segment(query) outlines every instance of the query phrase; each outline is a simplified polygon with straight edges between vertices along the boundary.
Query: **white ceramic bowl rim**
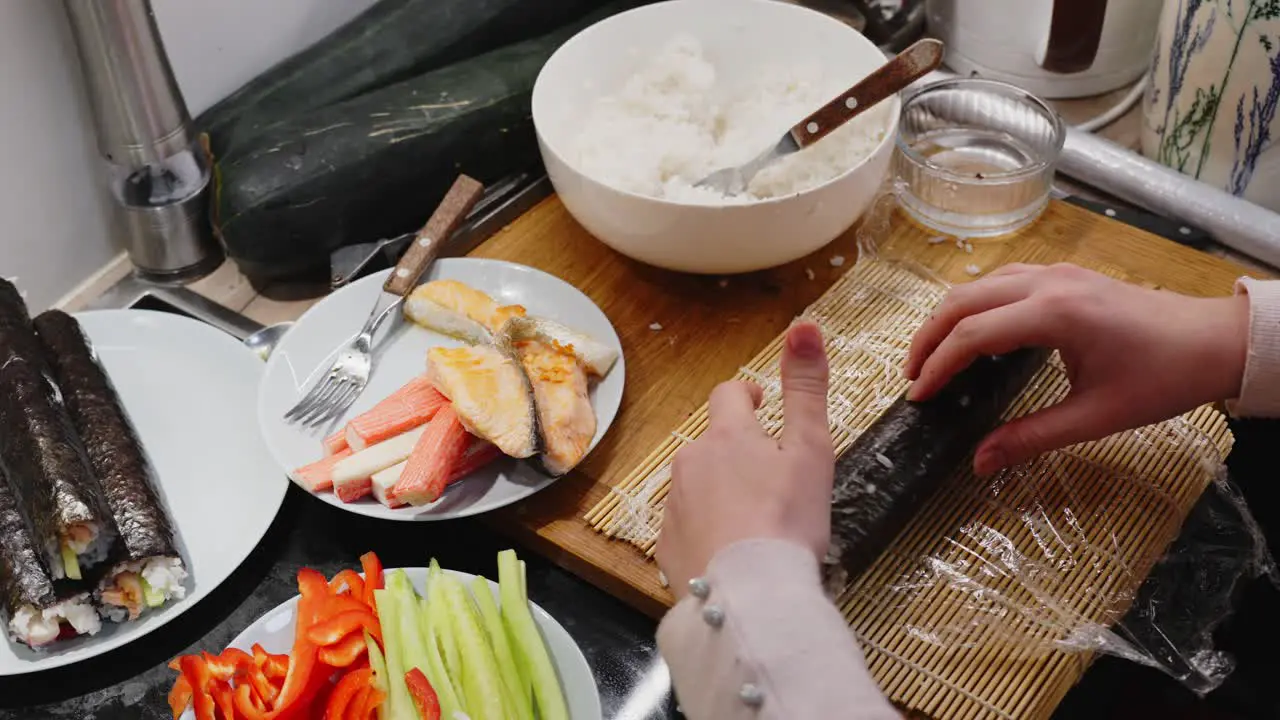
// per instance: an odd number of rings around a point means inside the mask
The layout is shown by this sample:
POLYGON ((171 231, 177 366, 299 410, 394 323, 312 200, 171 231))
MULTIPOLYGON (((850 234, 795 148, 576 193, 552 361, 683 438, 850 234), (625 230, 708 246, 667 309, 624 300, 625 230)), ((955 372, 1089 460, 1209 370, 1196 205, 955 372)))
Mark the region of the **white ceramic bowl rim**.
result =
MULTIPOLYGON (((788 195, 731 203, 715 204, 655 197, 619 188, 584 171, 553 143, 546 134, 538 131, 539 119, 540 89, 544 87, 546 68, 584 35, 604 26, 625 21, 628 16, 667 6, 696 3, 701 0, 663 0, 625 11, 609 17, 581 30, 564 43, 550 56, 535 80, 531 102, 532 116, 535 128, 547 149, 559 157, 565 165, 587 178, 629 198, 652 202, 671 207, 720 210, 725 208, 744 207, 762 207, 785 202, 832 185, 855 173, 877 156, 886 145, 896 142, 897 130, 902 104, 901 92, 879 104, 890 103, 891 111, 885 123, 885 132, 879 143, 860 160, 842 173, 822 183, 788 195)), ((857 30, 817 10, 777 0, 735 0, 742 3, 766 4, 788 8, 797 13, 809 13, 848 30, 852 42, 861 43, 879 53, 880 49, 857 30)))

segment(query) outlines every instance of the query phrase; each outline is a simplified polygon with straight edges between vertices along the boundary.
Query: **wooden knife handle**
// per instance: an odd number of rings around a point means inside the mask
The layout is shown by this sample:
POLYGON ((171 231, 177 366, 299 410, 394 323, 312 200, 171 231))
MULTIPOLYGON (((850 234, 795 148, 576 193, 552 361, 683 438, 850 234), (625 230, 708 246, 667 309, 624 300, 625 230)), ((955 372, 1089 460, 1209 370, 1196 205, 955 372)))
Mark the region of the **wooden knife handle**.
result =
POLYGON ((465 175, 460 175, 427 222, 417 233, 413 241, 389 276, 383 288, 387 292, 405 297, 417 284, 419 279, 429 266, 438 256, 441 249, 482 196, 484 189, 479 182, 465 175))
POLYGON ((800 148, 808 147, 863 112, 939 67, 943 58, 944 43, 935 39, 922 39, 912 45, 791 129, 790 134, 800 148))

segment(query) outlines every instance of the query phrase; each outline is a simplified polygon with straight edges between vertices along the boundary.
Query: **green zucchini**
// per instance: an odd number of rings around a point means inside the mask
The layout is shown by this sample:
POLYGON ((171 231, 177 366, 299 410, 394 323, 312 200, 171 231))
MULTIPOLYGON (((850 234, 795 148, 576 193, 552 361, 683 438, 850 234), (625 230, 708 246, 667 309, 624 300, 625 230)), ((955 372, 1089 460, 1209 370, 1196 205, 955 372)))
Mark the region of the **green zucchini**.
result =
POLYGON ((546 36, 509 46, 313 112, 299 118, 274 125, 247 144, 237 146, 217 162, 214 223, 230 257, 252 278, 266 280, 305 276, 327 270, 330 252, 343 245, 367 242, 412 231, 422 224, 460 172, 487 184, 539 163, 530 110, 532 87, 543 64, 560 45, 589 23, 639 3, 625 0, 546 36))
POLYGON ((226 153, 232 145, 247 141, 271 125, 450 64, 516 42, 537 37, 579 19, 601 4, 599 0, 382 0, 302 52, 280 62, 196 118, 196 129, 209 135, 209 147, 216 157, 226 153))

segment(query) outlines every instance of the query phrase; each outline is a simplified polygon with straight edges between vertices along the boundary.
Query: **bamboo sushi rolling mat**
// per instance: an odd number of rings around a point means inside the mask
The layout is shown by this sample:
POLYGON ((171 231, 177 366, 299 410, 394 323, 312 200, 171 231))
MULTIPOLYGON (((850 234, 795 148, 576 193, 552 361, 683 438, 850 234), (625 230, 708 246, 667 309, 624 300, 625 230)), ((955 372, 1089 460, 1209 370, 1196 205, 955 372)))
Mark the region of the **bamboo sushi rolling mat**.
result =
MULTIPOLYGON (((1165 423, 1054 453, 989 481, 979 481, 964 467, 950 478, 867 572, 836 590, 837 602, 866 653, 870 670, 891 699, 936 718, 1046 718, 1088 665, 1089 653, 1062 651, 1059 644, 1086 645, 1119 619, 1229 451, 1232 440, 1223 415, 1207 406, 1165 423)), ((875 258, 864 258, 803 313, 823 326, 833 371, 829 407, 836 449, 843 451, 908 385, 899 372, 911 335, 946 291, 930 271, 904 258, 920 256, 921 231, 900 221, 875 258)), ((633 543, 651 557, 670 480, 668 466, 673 454, 707 428, 707 408, 703 404, 585 516, 596 531, 633 543)), ((782 429, 778 360, 783 343, 781 334, 740 371, 736 378, 760 383, 766 391, 759 419, 773 435, 782 429)), ((1062 398, 1069 385, 1056 355, 1008 412, 1023 414, 1062 398)), ((939 250, 968 265, 974 257, 966 248, 933 239, 939 250)))

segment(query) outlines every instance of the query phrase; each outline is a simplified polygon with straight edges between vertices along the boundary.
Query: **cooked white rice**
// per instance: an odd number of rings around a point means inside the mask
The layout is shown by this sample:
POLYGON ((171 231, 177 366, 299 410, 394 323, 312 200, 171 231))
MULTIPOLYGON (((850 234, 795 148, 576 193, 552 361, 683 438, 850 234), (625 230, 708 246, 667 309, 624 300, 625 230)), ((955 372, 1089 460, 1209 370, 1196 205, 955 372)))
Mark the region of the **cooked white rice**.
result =
POLYGON ((589 110, 574 149, 578 170, 617 189, 653 197, 700 204, 745 203, 793 194, 831 181, 867 157, 884 138, 888 112, 886 104, 873 108, 809 148, 785 158, 759 172, 743 194, 731 197, 693 184, 713 171, 745 163, 776 143, 788 129, 846 89, 852 80, 846 73, 830 72, 815 60, 782 67, 763 67, 749 87, 730 89, 718 86, 718 70, 707 58, 698 39, 678 35, 624 84, 617 94, 600 98, 589 110))
POLYGON ((41 610, 28 606, 21 607, 9 621, 8 631, 11 637, 36 649, 57 640, 61 630, 61 623, 65 621, 80 635, 93 635, 100 631, 101 625, 98 615, 90 601, 88 594, 80 594, 62 601, 49 608, 41 610))

